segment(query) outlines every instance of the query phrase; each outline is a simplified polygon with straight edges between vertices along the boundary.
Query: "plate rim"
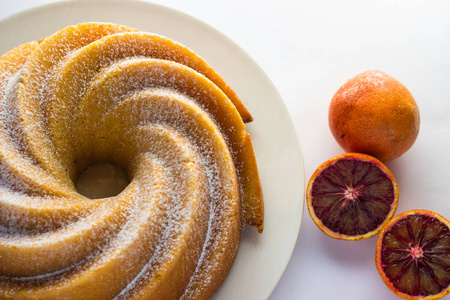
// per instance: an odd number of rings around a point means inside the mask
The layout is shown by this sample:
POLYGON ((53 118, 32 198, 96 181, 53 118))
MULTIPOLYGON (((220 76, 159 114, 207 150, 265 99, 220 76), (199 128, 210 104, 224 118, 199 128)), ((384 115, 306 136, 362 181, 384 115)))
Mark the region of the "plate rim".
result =
POLYGON ((285 272, 296 246, 301 227, 304 209, 304 196, 306 185, 304 159, 297 128, 295 126, 290 113, 281 95, 271 79, 261 67, 242 47, 220 30, 196 17, 175 8, 161 4, 143 0, 115 0, 117 1, 101 0, 90 1, 88 0, 57 0, 48 3, 35 5, 0 19, 0 33, 2 33, 1 26, 5 23, 13 23, 29 15, 33 15, 42 11, 58 8, 58 6, 75 5, 84 5, 88 3, 96 4, 109 2, 109 4, 115 4, 126 3, 131 6, 138 4, 164 10, 170 13, 177 14, 196 23, 210 31, 238 50, 243 57, 265 78, 266 82, 270 84, 274 93, 276 93, 279 100, 278 103, 286 113, 288 125, 293 131, 295 135, 290 138, 294 138, 295 142, 299 165, 300 169, 302 185, 300 188, 301 193, 298 193, 296 201, 300 203, 298 212, 299 218, 297 227, 295 230, 295 237, 290 242, 288 254, 286 260, 283 264, 282 270, 273 283, 273 286, 268 291, 266 299, 270 297, 285 272))

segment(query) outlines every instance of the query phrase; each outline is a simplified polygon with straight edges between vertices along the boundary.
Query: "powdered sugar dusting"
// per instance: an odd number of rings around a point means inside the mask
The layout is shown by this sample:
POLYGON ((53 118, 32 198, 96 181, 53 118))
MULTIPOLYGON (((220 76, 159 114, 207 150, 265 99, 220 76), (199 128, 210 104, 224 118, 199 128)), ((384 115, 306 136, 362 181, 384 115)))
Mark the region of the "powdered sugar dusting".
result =
POLYGON ((227 96, 234 94, 209 65, 189 49, 167 38, 112 24, 86 23, 66 28, 45 39, 33 52, 20 54, 30 59, 14 69, 0 70, 0 210, 0 298, 16 297, 74 299, 128 299, 137 296, 157 298, 170 296, 187 299, 210 297, 221 284, 236 254, 242 227, 241 195, 248 193, 241 177, 245 175, 247 166, 241 153, 245 126, 234 105, 227 96), (73 183, 78 173, 91 164, 100 161, 112 161, 126 169, 132 182, 116 197, 92 200, 77 194, 73 183))

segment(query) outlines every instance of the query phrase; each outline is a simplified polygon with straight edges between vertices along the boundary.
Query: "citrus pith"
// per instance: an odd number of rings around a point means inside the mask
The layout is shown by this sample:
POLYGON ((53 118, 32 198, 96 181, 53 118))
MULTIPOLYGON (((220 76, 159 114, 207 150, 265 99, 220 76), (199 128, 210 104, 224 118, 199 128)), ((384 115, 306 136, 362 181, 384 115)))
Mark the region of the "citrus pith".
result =
POLYGON ((308 184, 306 195, 307 207, 314 222, 324 233, 336 239, 357 240, 368 238, 378 233, 381 229, 393 216, 397 207, 399 194, 396 180, 388 168, 377 159, 368 155, 356 153, 347 153, 330 159, 321 165, 313 174, 308 184))
POLYGON ((450 290, 450 222, 436 213, 426 210, 412 210, 398 215, 391 220, 381 232, 378 238, 376 246, 376 255, 375 259, 377 268, 385 284, 397 295, 405 299, 439 299, 448 294, 450 290))

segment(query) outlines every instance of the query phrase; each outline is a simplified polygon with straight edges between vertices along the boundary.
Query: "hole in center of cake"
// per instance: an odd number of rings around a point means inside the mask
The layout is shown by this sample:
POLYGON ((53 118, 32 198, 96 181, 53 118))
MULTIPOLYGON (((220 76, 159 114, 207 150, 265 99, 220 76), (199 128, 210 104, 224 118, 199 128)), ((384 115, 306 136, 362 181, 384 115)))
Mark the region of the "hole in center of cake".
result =
POLYGON ((91 199, 98 199, 116 196, 122 192, 127 187, 130 182, 125 170, 118 165, 112 162, 97 162, 88 166, 85 170, 81 172, 76 181, 75 187, 78 193, 91 199))

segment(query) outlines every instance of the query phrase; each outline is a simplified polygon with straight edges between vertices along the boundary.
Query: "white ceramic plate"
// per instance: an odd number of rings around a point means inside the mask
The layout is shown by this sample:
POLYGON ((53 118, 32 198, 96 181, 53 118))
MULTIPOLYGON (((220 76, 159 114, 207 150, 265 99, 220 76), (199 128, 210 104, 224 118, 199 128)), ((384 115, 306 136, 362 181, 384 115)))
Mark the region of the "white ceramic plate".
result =
POLYGON ((263 188, 265 207, 265 225, 264 234, 256 234, 253 228, 247 228, 243 235, 239 252, 230 273, 213 299, 266 299, 275 287, 288 263, 297 239, 302 217, 304 188, 304 171, 300 146, 288 112, 280 96, 268 78, 250 57, 232 41, 213 28, 187 15, 162 6, 144 2, 126 1, 104 2, 66 1, 29 10, 0 21, 0 50, 1 54, 20 44, 47 36, 64 27, 86 21, 97 21, 118 23, 167 36, 184 44, 199 54, 211 64, 240 97, 251 113, 255 120, 247 126, 253 141, 263 188))

